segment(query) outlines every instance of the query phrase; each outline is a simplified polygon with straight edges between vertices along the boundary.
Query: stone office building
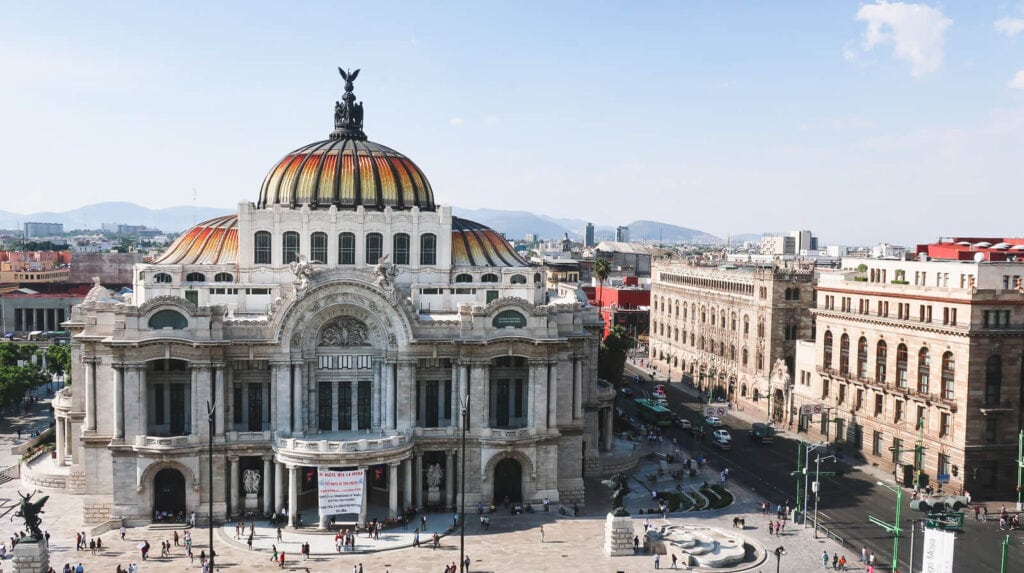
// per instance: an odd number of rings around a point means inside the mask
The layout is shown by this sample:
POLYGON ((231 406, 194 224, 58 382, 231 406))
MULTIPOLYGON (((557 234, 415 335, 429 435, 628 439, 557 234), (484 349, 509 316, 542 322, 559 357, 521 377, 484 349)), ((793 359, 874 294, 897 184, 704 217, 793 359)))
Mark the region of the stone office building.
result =
POLYGON ((522 260, 498 232, 452 215, 451 208, 435 204, 431 186, 422 171, 406 156, 366 139, 349 74, 343 99, 335 105, 335 127, 329 138, 291 151, 267 174, 255 203, 240 202, 238 213, 201 223, 182 235, 154 263, 135 266, 133 293, 118 298, 98 284, 66 323, 73 334, 74 383, 55 400, 59 463, 69 465, 68 490, 86 495, 86 520, 148 521, 156 514, 196 511, 205 517, 210 502, 217 521, 249 510, 303 512, 306 523, 316 519, 316 468, 365 470, 365 502, 358 518, 394 516, 405 506, 453 506, 464 484, 467 504, 522 500, 583 501, 583 468, 595 465, 599 451, 611 445, 612 389, 595 379, 601 323, 595 310, 574 298, 559 298, 546 291, 541 271, 522 260), (207 443, 212 431, 214 484, 207 481, 207 443), (467 402, 465 450, 461 442, 463 404, 467 402), (465 484, 458 483, 462 456, 466 462, 465 484), (431 488, 427 476, 440 480, 431 488))
POLYGON ((797 339, 813 336, 809 308, 813 301, 813 268, 796 268, 711 265, 660 258, 655 260, 652 271, 649 356, 652 363, 668 369, 673 378, 688 377, 704 390, 719 398, 769 411, 776 421, 789 420, 790 384, 770 379, 776 360, 780 360, 793 372, 797 339))

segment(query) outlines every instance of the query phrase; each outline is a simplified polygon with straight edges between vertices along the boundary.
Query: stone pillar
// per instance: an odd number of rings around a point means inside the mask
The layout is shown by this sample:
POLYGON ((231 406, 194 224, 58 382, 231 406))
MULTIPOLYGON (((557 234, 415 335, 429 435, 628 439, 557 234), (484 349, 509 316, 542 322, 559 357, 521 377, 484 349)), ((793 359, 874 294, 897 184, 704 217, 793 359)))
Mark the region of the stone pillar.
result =
MULTIPOLYGON (((318 524, 317 528, 321 531, 329 529, 330 515, 325 512, 320 512, 318 507, 318 524)), ((319 474, 320 467, 318 465, 317 469, 319 474)))
MULTIPOLYGON (((471 372, 469 364, 460 364, 459 388, 458 393, 460 401, 458 413, 459 419, 459 425, 460 429, 463 423, 462 418, 462 403, 469 399, 470 379, 471 372)), ((471 428, 472 409, 473 405, 470 403, 470 416, 468 416, 466 422, 467 426, 467 430, 471 428)))
POLYGON ((139 433, 144 435, 148 434, 148 384, 145 367, 144 363, 137 368, 138 391, 139 433))
POLYGON ((558 394, 558 367, 559 363, 557 360, 550 364, 548 370, 548 402, 547 409, 548 427, 558 426, 558 406, 557 402, 558 394))
POLYGON ((383 366, 382 378, 384 387, 384 424, 387 429, 392 430, 396 428, 396 418, 394 405, 396 393, 395 386, 394 363, 385 361, 383 366))
POLYGON ((402 462, 404 479, 404 493, 403 506, 407 508, 413 505, 413 470, 412 458, 407 458, 402 462))
POLYGON ((446 452, 445 475, 445 499, 450 508, 455 506, 454 493, 455 472, 454 453, 455 452, 450 450, 446 452))
POLYGON ((363 487, 360 511, 358 517, 358 524, 365 524, 367 520, 368 491, 369 487, 368 469, 365 465, 358 468, 363 474, 363 487))
POLYGON ((388 467, 389 475, 389 516, 395 519, 398 515, 398 495, 399 483, 398 478, 399 462, 391 462, 388 467))
POLYGON ((398 363, 397 398, 397 412, 402 415, 397 421, 397 427, 404 429, 412 428, 415 424, 416 404, 414 403, 415 397, 415 389, 416 369, 415 362, 408 360, 403 360, 398 363))
POLYGON ((304 422, 304 431, 309 435, 316 434, 319 427, 318 422, 318 391, 316 379, 316 362, 313 358, 304 360, 303 379, 303 386, 305 389, 305 401, 303 408, 305 414, 303 418, 304 422))
POLYGON ((422 453, 416 451, 415 456, 413 480, 414 482, 413 488, 415 505, 418 507, 423 507, 422 492, 422 479, 423 475, 422 460, 422 453))
MULTIPOLYGON (((214 428, 215 435, 222 435, 226 432, 225 421, 225 412, 227 405, 227 398, 225 374, 225 366, 221 363, 213 366, 211 379, 212 385, 212 396, 210 401, 215 407, 214 419, 215 417, 214 428)), ((269 482, 269 470, 264 473, 264 480, 269 482)))
POLYGON ((228 460, 231 464, 231 483, 228 484, 228 497, 228 511, 230 515, 238 515, 239 512, 238 507, 238 483, 242 481, 239 475, 241 468, 238 462, 238 456, 229 456, 228 460))
POLYGON ((90 432, 96 431, 97 418, 96 407, 95 367, 96 359, 93 358, 84 359, 85 388, 86 396, 85 427, 85 431, 90 432))
POLYGON ((284 473, 285 465, 279 462, 274 464, 274 511, 280 513, 284 507, 285 497, 285 492, 284 488, 285 482, 285 477, 284 473))
POLYGON ((339 382, 335 381, 330 382, 331 388, 332 403, 331 412, 331 426, 330 430, 335 431, 343 429, 340 422, 338 413, 339 403, 339 382))
POLYGON ((302 363, 300 362, 292 365, 292 383, 294 386, 292 397, 292 432, 301 436, 304 435, 303 410, 303 394, 304 390, 303 377, 304 369, 302 363))
POLYGON ((358 430, 358 419, 359 385, 358 381, 353 380, 350 384, 350 417, 348 429, 353 431, 358 430))
POLYGON ((604 444, 604 450, 607 451, 611 450, 613 438, 613 424, 614 416, 612 407, 606 407, 604 412, 605 414, 604 435, 602 436, 604 444))
POLYGON ((536 411, 539 380, 537 369, 537 364, 533 361, 528 361, 528 375, 526 393, 526 409, 527 420, 526 427, 531 430, 535 428, 538 416, 536 411))
POLYGON ((64 466, 66 462, 65 449, 65 417, 55 417, 55 429, 56 443, 57 463, 58 466, 64 466))
POLYGON ((62 458, 66 459, 71 453, 73 447, 72 442, 72 426, 70 418, 65 417, 63 421, 63 428, 62 430, 64 434, 64 450, 62 458))
POLYGON ((461 415, 460 396, 460 383, 461 367, 457 361, 452 360, 451 385, 452 390, 450 398, 451 404, 450 408, 452 413, 449 426, 454 427, 458 427, 461 423, 459 420, 461 415))
POLYGON ((272 504, 271 473, 272 469, 272 456, 265 456, 263 459, 263 491, 263 512, 268 514, 273 511, 272 504))
POLYGON ((475 363, 472 367, 470 384, 474 407, 478 413, 478 421, 480 429, 489 427, 490 406, 489 399, 489 363, 475 363))
POLYGON ((271 367, 271 376, 274 395, 271 405, 271 412, 274 423, 274 428, 276 432, 287 435, 291 432, 291 405, 290 390, 291 386, 290 375, 290 364, 286 362, 272 362, 271 367))
POLYGON ((380 359, 374 359, 372 363, 372 369, 373 377, 371 385, 371 427, 373 431, 379 432, 381 428, 381 385, 382 381, 381 370, 382 367, 380 359))
MULTIPOLYGON (((122 365, 118 364, 113 365, 113 389, 114 439, 123 439, 125 435, 124 422, 124 370, 122 365)), ((58 446, 58 452, 61 447, 58 446)), ((59 465, 64 465, 60 462, 59 465)))
POLYGON ((209 364, 194 364, 191 369, 192 377, 191 389, 192 403, 191 425, 193 434, 205 439, 210 431, 206 404, 208 400, 212 405, 215 399, 212 394, 213 380, 213 370, 209 364))
POLYGON ((295 526, 295 517, 298 512, 298 496, 299 474, 299 466, 288 465, 288 524, 291 528, 295 526))
POLYGON ((582 419, 583 415, 583 403, 582 380, 583 373, 582 366, 582 360, 579 356, 574 358, 573 383, 573 419, 576 420, 582 419))

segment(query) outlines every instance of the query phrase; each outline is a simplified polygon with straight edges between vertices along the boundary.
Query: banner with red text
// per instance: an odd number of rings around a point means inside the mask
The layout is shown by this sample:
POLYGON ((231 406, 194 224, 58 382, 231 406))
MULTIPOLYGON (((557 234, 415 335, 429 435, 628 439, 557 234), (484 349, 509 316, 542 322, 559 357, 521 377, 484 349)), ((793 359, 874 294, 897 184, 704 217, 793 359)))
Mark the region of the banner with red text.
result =
POLYGON ((319 511, 321 515, 343 514, 358 514, 361 510, 363 499, 365 470, 349 470, 339 471, 323 469, 318 469, 318 499, 319 511))

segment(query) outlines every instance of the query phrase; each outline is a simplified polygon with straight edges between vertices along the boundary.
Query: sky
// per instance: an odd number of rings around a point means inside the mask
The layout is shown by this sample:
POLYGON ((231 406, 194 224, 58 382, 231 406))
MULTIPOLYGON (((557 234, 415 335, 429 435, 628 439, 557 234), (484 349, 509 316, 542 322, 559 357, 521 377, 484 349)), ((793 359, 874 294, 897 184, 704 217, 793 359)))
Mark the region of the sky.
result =
POLYGON ((811 229, 827 244, 919 243, 945 236, 1023 236, 1019 196, 1024 146, 1024 1, 877 2, 819 1, 751 2, 692 1, 648 2, 102 2, 6 2, 0 33, 0 209, 16 212, 61 211, 102 201, 129 201, 152 208, 193 205, 234 209, 240 201, 256 201, 264 175, 287 151, 326 138, 333 127, 333 107, 344 91, 337 67, 362 69, 354 89, 364 106, 368 138, 412 157, 430 179, 437 202, 458 207, 522 210, 616 226, 645 218, 725 235, 811 229))

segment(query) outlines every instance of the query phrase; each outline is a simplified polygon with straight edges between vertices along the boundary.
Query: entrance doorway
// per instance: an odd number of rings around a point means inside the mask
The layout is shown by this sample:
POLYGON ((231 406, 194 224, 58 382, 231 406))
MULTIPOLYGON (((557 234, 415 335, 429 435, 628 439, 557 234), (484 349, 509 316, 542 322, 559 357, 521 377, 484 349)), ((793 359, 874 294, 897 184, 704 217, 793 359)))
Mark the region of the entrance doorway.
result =
POLYGON ((776 389, 774 393, 772 407, 772 420, 776 423, 782 423, 783 421, 786 407, 784 394, 782 390, 776 389))
POLYGON ((173 517, 184 514, 186 506, 185 485, 185 478, 178 469, 166 468, 159 471, 153 479, 153 511, 173 517))
POLYGON ((505 458, 496 465, 494 471, 494 491, 493 502, 496 506, 502 504, 506 498, 513 503, 522 501, 522 467, 519 461, 513 458, 505 458))

